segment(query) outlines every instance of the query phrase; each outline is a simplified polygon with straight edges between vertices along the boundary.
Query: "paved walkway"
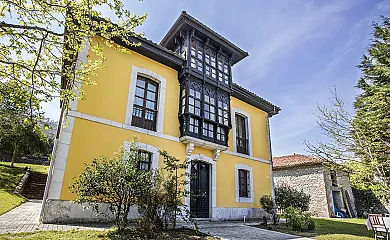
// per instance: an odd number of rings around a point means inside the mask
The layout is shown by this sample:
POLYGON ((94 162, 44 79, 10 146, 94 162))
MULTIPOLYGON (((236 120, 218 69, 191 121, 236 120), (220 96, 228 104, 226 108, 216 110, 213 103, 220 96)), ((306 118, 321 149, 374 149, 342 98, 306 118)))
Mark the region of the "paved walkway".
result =
POLYGON ((245 225, 241 222, 200 222, 199 227, 200 231, 207 234, 229 240, 239 240, 243 239, 248 240, 287 240, 291 239, 300 240, 311 240, 313 239, 276 232, 249 226, 250 225, 245 225))
MULTIPOLYGON (((36 202, 28 202, 0 216, 0 234, 5 233, 30 232, 40 230, 67 230, 71 229, 88 230, 105 230, 110 227, 106 225, 98 225, 94 224, 90 225, 71 225, 49 224, 44 224, 39 222, 39 217, 42 201, 38 201, 36 202)), ((223 239, 236 240, 241 239, 252 240, 250 239, 275 240, 284 240, 293 239, 300 240, 309 239, 262 229, 245 225, 241 222, 215 222, 203 221, 198 224, 200 231, 210 235, 219 237, 223 239)))
POLYGON ((18 207, 0 216, 0 234, 5 233, 30 232, 37 230, 68 230, 72 229, 89 230, 104 230, 110 227, 102 225, 100 226, 94 225, 71 225, 49 224, 44 224, 39 222, 39 216, 41 208, 42 203, 40 200, 35 202, 29 202, 25 203, 18 207))

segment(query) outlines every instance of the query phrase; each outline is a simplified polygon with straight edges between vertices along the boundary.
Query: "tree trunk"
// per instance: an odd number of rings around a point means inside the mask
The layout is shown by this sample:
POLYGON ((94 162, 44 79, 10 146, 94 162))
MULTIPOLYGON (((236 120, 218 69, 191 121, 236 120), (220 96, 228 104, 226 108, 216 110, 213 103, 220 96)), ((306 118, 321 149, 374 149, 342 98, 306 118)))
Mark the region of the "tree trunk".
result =
POLYGON ((14 144, 14 148, 12 157, 11 162, 11 167, 14 167, 15 159, 16 161, 17 149, 17 144, 14 144))

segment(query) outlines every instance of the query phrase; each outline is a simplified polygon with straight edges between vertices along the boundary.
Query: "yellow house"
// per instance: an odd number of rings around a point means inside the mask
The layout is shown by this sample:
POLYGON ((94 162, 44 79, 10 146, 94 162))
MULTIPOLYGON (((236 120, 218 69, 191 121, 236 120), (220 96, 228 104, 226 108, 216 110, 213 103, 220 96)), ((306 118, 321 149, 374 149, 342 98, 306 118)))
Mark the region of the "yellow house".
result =
MULTIPOLYGON (((68 114, 61 117, 61 122, 66 126, 60 128, 58 141, 54 149, 41 217, 44 222, 88 221, 101 220, 90 211, 72 202, 76 197, 68 190, 74 178, 80 175, 85 164, 102 155, 111 156, 121 146, 126 146, 135 134, 140 139, 140 148, 146 151, 149 157, 142 167, 146 169, 158 168, 163 163, 157 149, 165 150, 179 159, 190 159, 191 163, 187 171, 198 177, 185 187, 196 195, 186 197, 184 201, 195 217, 217 220, 227 219, 260 218, 264 213, 259 203, 259 198, 263 195, 273 195, 272 160, 269 124, 269 118, 278 113, 280 108, 232 82, 232 67, 249 54, 183 11, 159 45, 145 39, 132 37, 130 41, 141 42, 141 46, 133 48, 120 42, 115 42, 132 50, 131 54, 121 53, 112 48, 104 48, 106 69, 100 70, 93 80, 97 82, 98 86, 81 86, 87 95, 87 100, 71 102, 68 114)), ((79 53, 78 59, 84 62, 91 56, 89 46, 79 53)), ((130 218, 137 218, 137 212, 134 208, 130 214, 130 218)), ((99 40, 94 37, 92 44, 99 40)))

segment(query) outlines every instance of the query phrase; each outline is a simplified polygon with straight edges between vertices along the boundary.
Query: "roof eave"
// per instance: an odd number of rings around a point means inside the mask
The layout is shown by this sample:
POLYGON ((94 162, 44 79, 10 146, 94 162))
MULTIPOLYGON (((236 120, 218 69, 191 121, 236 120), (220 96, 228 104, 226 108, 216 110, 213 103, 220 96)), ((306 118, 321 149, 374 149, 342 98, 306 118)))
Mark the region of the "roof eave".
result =
POLYGON ((278 114, 281 109, 278 107, 258 96, 257 96, 244 88, 233 82, 232 87, 232 96, 241 100, 268 113, 269 116, 271 117, 277 114, 278 114))
POLYGON ((220 44, 222 45, 232 53, 235 55, 232 62, 232 66, 240 61, 249 55, 248 53, 232 43, 208 27, 184 11, 182 13, 169 30, 160 43, 161 46, 165 46, 172 41, 176 34, 181 28, 185 23, 196 29, 201 32, 205 35, 213 39, 217 39, 220 44))

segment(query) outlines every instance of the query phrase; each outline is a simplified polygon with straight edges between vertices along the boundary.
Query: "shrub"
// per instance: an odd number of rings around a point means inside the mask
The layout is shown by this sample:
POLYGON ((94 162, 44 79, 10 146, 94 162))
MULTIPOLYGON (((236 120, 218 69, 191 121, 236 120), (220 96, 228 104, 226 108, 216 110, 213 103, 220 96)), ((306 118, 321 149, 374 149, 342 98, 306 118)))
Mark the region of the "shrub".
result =
POLYGON ((176 227, 176 220, 177 216, 181 216, 187 223, 190 219, 191 221, 189 212, 182 200, 187 194, 185 190, 186 181, 185 177, 186 175, 185 171, 188 165, 186 161, 182 162, 174 157, 169 155, 166 151, 160 151, 161 156, 164 158, 164 163, 165 167, 154 172, 151 182, 148 185, 149 187, 145 194, 139 201, 138 210, 141 216, 137 223, 137 228, 146 236, 151 237, 155 237, 155 233, 162 230, 167 230, 170 226, 174 228, 176 227))
MULTIPOLYGON (((262 207, 266 212, 272 216, 272 219, 275 225, 278 221, 278 218, 276 212, 276 210, 274 206, 274 203, 271 197, 267 195, 263 195, 260 199, 260 203, 262 207)), ((264 221, 264 225, 267 226, 267 223, 265 219, 264 221)))
POLYGON ((72 192, 76 193, 76 203, 86 203, 92 206, 94 212, 102 214, 107 214, 98 208, 105 207, 100 203, 105 203, 109 205, 109 209, 115 219, 113 219, 118 231, 124 230, 127 226, 128 222, 127 218, 129 213, 130 207, 136 205, 140 199, 142 199, 149 187, 151 181, 152 173, 149 171, 138 170, 137 165, 142 157, 139 153, 139 149, 137 143, 133 142, 128 151, 123 149, 116 153, 114 158, 107 158, 103 156, 98 159, 94 159, 91 165, 86 164, 85 169, 70 188, 72 192))
POLYGON ((293 230, 299 231, 304 230, 313 230, 315 229, 315 225, 313 220, 311 217, 310 213, 303 213, 301 209, 294 208, 289 206, 286 210, 285 216, 286 220, 286 225, 292 229, 293 230))
POLYGON ((277 207, 281 209, 281 210, 285 210, 289 207, 291 207, 299 209, 302 211, 309 211, 310 196, 302 191, 303 190, 299 191, 295 189, 294 189, 287 185, 280 185, 275 188, 275 200, 277 207))

